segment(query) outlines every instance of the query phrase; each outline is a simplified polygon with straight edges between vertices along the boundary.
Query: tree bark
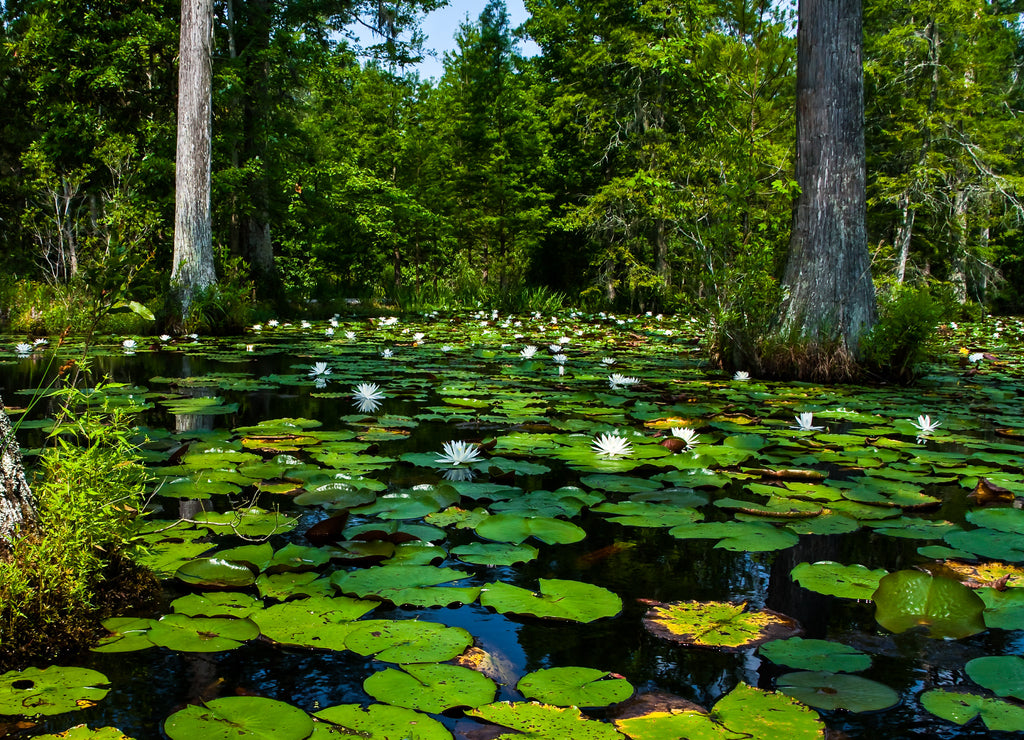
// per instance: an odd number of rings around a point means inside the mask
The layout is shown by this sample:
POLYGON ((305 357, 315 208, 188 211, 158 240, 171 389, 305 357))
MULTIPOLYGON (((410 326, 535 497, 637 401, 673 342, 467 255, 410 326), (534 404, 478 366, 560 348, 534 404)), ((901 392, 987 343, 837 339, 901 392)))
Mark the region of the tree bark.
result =
POLYGON ((216 283, 212 244, 211 195, 211 148, 212 130, 211 109, 212 73, 212 0, 182 0, 177 131, 174 251, 171 284, 177 288, 184 314, 197 293, 216 283))
POLYGON ((837 340, 848 353, 855 354, 860 336, 876 322, 875 292, 871 277, 866 232, 865 163, 861 0, 800 0, 798 33, 796 178, 800 188, 783 282, 786 293, 782 315, 783 331, 826 342, 837 340))
POLYGON ((26 528, 34 528, 37 523, 36 504, 25 476, 20 450, 14 435, 13 429, 5 412, 2 400, 0 400, 0 554, 9 549, 19 534, 26 528))

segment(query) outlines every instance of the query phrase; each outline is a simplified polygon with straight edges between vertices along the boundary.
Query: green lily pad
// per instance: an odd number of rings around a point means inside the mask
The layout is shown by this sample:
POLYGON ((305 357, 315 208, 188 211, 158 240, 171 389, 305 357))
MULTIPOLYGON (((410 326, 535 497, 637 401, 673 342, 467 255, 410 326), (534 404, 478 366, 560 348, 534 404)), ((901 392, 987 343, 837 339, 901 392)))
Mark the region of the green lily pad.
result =
POLYGON ((966 663, 966 671, 971 680, 1001 697, 1012 697, 1024 701, 1024 658, 1014 655, 1009 656, 988 656, 974 659, 966 663))
POLYGON ((382 704, 373 704, 365 709, 355 704, 332 706, 315 713, 316 717, 346 729, 345 733, 338 732, 339 737, 355 736, 372 740, 392 740, 406 738, 414 738, 418 740, 452 740, 452 735, 441 723, 425 714, 407 708, 382 704))
POLYGON ((939 690, 931 690, 923 693, 920 698, 922 706, 928 711, 935 715, 962 726, 979 716, 990 731, 1024 732, 1024 707, 999 699, 990 698, 968 693, 962 693, 939 690))
POLYGON ((498 740, 515 738, 519 740, 550 740, 554 738, 571 738, 575 740, 621 740, 621 735, 611 725, 585 718, 577 707, 560 707, 534 703, 516 703, 500 702, 468 710, 466 714, 514 730, 498 736, 498 740))
POLYGON ((947 533, 943 538, 952 547, 979 555, 986 558, 996 559, 1008 562, 1024 562, 1024 534, 984 528, 969 530, 958 530, 947 533))
POLYGON ((190 561, 184 564, 176 571, 175 575, 178 579, 187 584, 206 588, 239 589, 245 588, 255 583, 256 575, 248 566, 218 558, 205 558, 190 561))
POLYGON ((101 672, 81 667, 50 666, 43 669, 30 667, 20 671, 10 671, 0 676, 0 714, 32 716, 39 715, 55 715, 90 707, 105 697, 110 689, 101 687, 110 683, 101 672))
POLYGON ((516 545, 499 543, 473 543, 466 545, 462 545, 452 548, 451 554, 467 563, 479 565, 497 566, 528 562, 537 558, 538 554, 537 548, 523 544, 516 545))
POLYGON ((888 573, 883 569, 872 570, 860 564, 846 565, 830 561, 821 561, 814 563, 800 563, 790 571, 791 578, 805 588, 818 593, 845 598, 862 600, 871 599, 878 586, 879 581, 888 573))
POLYGON ((431 622, 411 620, 368 620, 359 622, 346 638, 345 644, 348 649, 365 656, 373 655, 378 660, 394 663, 423 663, 448 661, 461 653, 474 642, 472 635, 464 629, 431 622))
POLYGON ((179 598, 173 601, 171 605, 175 613, 193 616, 246 618, 263 608, 263 604, 247 594, 224 592, 216 593, 190 594, 179 598))
POLYGON ((206 740, 304 740, 313 730, 313 719, 298 708, 277 700, 261 697, 240 696, 214 699, 201 706, 191 705, 171 715, 164 723, 164 730, 171 740, 193 740, 200 737, 206 740))
POLYGON ((546 517, 531 517, 508 514, 498 514, 486 518, 477 526, 476 531, 479 536, 495 541, 519 544, 531 536, 547 544, 568 544, 582 540, 586 535, 585 531, 576 525, 563 520, 546 517))
POLYGON ((524 614, 538 617, 586 623, 602 618, 618 615, 622 608, 621 599, 615 594, 601 587, 576 581, 555 579, 539 579, 539 593, 501 582, 490 584, 482 590, 480 601, 482 605, 492 608, 502 614, 524 614))
POLYGON ((606 503, 593 507, 592 511, 602 514, 611 515, 609 521, 625 526, 652 527, 673 527, 696 522, 703 519, 703 514, 692 508, 684 508, 667 504, 661 504, 639 501, 623 501, 625 502, 606 503))
POLYGON ((246 509, 230 512, 201 512, 194 517, 194 521, 200 526, 204 526, 218 534, 234 534, 247 537, 264 537, 289 531, 297 525, 297 519, 275 512, 269 512, 256 507, 251 507, 246 509))
POLYGON ((477 707, 488 703, 494 699, 497 688, 492 680, 471 669, 453 665, 428 663, 407 665, 401 670, 390 668, 371 674, 362 685, 367 694, 382 702, 430 713, 437 714, 458 707, 477 707))
POLYGON ((252 619, 266 638, 282 644, 341 651, 347 649, 345 642, 349 633, 358 626, 357 619, 376 608, 378 603, 344 597, 311 597, 272 606, 253 615, 252 619))
POLYGON ((891 632, 899 633, 921 625, 934 637, 959 639, 984 631, 985 625, 982 615, 985 605, 981 598, 970 589, 957 581, 914 570, 902 570, 888 575, 881 579, 877 589, 872 597, 876 607, 876 621, 891 632))
POLYGON ((777 688, 782 692, 812 707, 828 710, 841 709, 854 712, 878 711, 892 707, 899 703, 899 694, 889 687, 862 677, 838 673, 805 671, 785 674, 777 679, 777 688))
POLYGON ((52 734, 34 735, 35 740, 134 740, 115 727, 106 727, 93 729, 84 724, 73 727, 63 732, 52 734))
POLYGON ((809 671, 856 672, 866 670, 871 664, 870 656, 850 646, 831 641, 815 639, 806 639, 796 636, 788 639, 771 641, 762 645, 758 650, 759 654, 777 664, 809 671))
POLYGON ((634 690, 632 685, 623 678, 598 669, 582 667, 558 667, 547 669, 542 669, 526 675, 518 683, 516 687, 526 698, 536 700, 542 703, 565 707, 602 707, 621 702, 632 696, 634 690))
POLYGON ((657 637, 688 646, 714 648, 726 651, 734 651, 760 645, 771 640, 789 637, 802 631, 800 625, 791 618, 768 609, 758 611, 748 610, 747 603, 686 601, 662 603, 649 601, 651 607, 645 615, 643 621, 645 628, 657 637))
POLYGON ((154 622, 146 636, 153 644, 182 652, 217 652, 237 648, 246 641, 254 639, 259 636, 260 631, 256 624, 248 619, 190 617, 184 614, 169 614, 154 622))
POLYGON ((331 582, 340 593, 357 597, 387 600, 399 605, 409 604, 416 606, 445 606, 457 603, 474 603, 480 594, 480 587, 450 587, 438 588, 438 585, 468 578, 471 574, 453 569, 422 565, 385 565, 348 572, 338 572, 331 576, 331 582))
POLYGON ((284 601, 299 596, 329 597, 334 595, 335 591, 328 578, 314 571, 305 572, 289 572, 274 574, 263 574, 255 581, 261 597, 284 601))
POLYGON ((1024 630, 1024 588, 1017 587, 1001 591, 992 588, 979 588, 976 592, 985 604, 984 620, 987 627, 1008 630, 1024 630))
POLYGON ((790 740, 821 740, 824 730, 818 714, 798 701, 779 692, 766 692, 741 682, 708 712, 687 709, 679 712, 655 712, 631 718, 615 720, 615 725, 628 736, 640 740, 665 740, 683 738, 694 740, 740 740, 744 738, 786 738, 790 740))
POLYGON ((719 539, 715 547, 737 552, 765 552, 785 549, 796 545, 799 539, 793 532, 762 522, 738 522, 734 521, 687 524, 679 525, 669 530, 669 534, 679 539, 719 539))
POLYGON ((148 633, 154 623, 154 620, 131 617, 115 617, 104 620, 102 624, 111 634, 99 641, 97 645, 92 648, 93 652, 111 653, 130 652, 147 649, 154 646, 148 637, 148 633))

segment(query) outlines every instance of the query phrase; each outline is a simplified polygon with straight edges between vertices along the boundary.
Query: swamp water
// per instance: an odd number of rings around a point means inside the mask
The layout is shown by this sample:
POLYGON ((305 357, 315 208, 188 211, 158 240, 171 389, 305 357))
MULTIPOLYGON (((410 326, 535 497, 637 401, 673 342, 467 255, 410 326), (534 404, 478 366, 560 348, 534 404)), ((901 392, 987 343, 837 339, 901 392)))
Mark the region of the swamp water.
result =
MULTIPOLYGON (((76 726, 113 727, 132 739, 154 738, 171 737, 276 737, 487 738, 518 731, 547 738, 814 737, 825 729, 855 737, 992 737, 1024 731, 1024 575, 1024 522, 1011 499, 1024 493, 1019 322, 947 331, 944 358, 914 388, 818 386, 733 379, 702 365, 694 322, 652 317, 496 317, 484 314, 269 327, 237 339, 140 339, 132 355, 115 342, 91 350, 93 371, 122 385, 106 389, 111 402, 136 406, 145 455, 158 482, 144 528, 150 565, 167 580, 162 610, 108 622, 113 635, 75 664, 102 673, 109 683, 92 707, 37 717, 28 737, 76 726), (624 720, 623 700, 664 691, 713 711, 711 717, 684 708, 624 720), (763 608, 800 623, 804 642, 779 628, 757 647, 763 608), (889 572, 886 625, 879 625, 872 595, 889 572), (459 465, 437 461, 453 439, 480 443, 466 451, 449 448, 459 465), (984 506, 968 496, 980 486, 1004 500, 984 506), (958 352, 961 345, 994 353, 974 364, 958 352), (352 399, 358 383, 376 383, 383 399, 369 389, 352 399), (940 425, 919 437, 922 413, 940 425), (700 436, 667 443, 684 426, 700 436), (812 710, 774 691, 777 687, 817 708, 812 710), (658 609, 669 626, 644 623, 658 609), (989 571, 967 572, 962 564, 990 564, 989 571), (180 710, 202 699, 211 710, 180 710)), ((0 393, 9 406, 25 406, 58 365, 43 348, 18 358, 1 342, 0 393)), ((20 426, 28 447, 46 427, 45 398, 20 426)), ((66 344, 61 361, 82 350, 66 344)))

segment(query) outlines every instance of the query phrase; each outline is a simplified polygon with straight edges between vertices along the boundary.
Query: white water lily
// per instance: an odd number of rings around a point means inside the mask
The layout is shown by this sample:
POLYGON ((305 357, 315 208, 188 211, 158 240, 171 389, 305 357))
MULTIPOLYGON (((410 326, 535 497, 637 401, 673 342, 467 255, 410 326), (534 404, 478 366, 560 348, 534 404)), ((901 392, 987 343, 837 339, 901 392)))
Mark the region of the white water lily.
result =
POLYGON ((562 346, 558 344, 551 344, 548 348, 551 352, 557 354, 561 352, 562 346))
POLYGON ((615 358, 610 357, 604 357, 601 361, 604 365, 609 366, 613 366, 616 362, 615 358))
POLYGON ((380 356, 385 359, 392 358, 394 354, 392 348, 386 348, 380 352, 380 356))
POLYGON ((165 334, 163 334, 159 336, 159 340, 162 342, 166 342, 171 340, 172 336, 165 334))
POLYGON ((449 353, 453 351, 454 348, 450 345, 444 345, 441 347, 441 351, 445 353, 449 353))
POLYGON ((557 344, 564 346, 565 345, 569 344, 571 340, 568 336, 562 336, 557 339, 557 344))
POLYGON ((552 360, 559 365, 563 365, 566 363, 567 359, 566 355, 558 353, 552 356, 552 360))
POLYGON ((972 353, 968 356, 968 360, 972 363, 977 363, 984 359, 984 353, 980 352, 975 352, 977 353, 972 353))
POLYGON ((26 343, 19 343, 15 345, 15 350, 17 354, 23 355, 27 355, 33 351, 33 345, 26 343))
POLYGON ((352 390, 352 398, 361 413, 374 413, 381 407, 381 401, 385 399, 385 395, 377 384, 371 383, 359 383, 352 390))
POLYGON ((629 440, 614 433, 610 434, 601 434, 597 436, 591 446, 592 450, 600 456, 612 458, 628 455, 632 452, 632 445, 629 440))
POLYGON ((520 352, 520 357, 524 359, 529 359, 533 357, 536 353, 538 349, 535 345, 526 345, 520 352))
POLYGON ((346 339, 350 340, 354 339, 356 335, 354 331, 346 331, 345 334, 346 339))
POLYGON ((617 373, 613 373, 608 378, 610 388, 615 389, 621 387, 626 387, 637 384, 641 381, 637 377, 625 376, 617 373))
POLYGON ((919 435, 926 435, 935 431, 940 424, 939 420, 933 421, 931 420, 929 415, 919 415, 917 422, 910 422, 918 431, 919 435))
POLYGON ((252 326, 252 330, 256 332, 260 332, 263 328, 262 324, 257 323, 252 326))
POLYGON ((329 367, 327 362, 316 362, 311 367, 308 373, 311 377, 328 376, 332 374, 332 369, 329 367))
POLYGON ((796 421, 796 425, 789 428, 805 431, 815 431, 823 429, 825 427, 813 425, 813 412, 803 412, 794 417, 796 421))
POLYGON ((36 346, 47 345, 49 341, 45 338, 37 338, 33 340, 33 344, 36 346))
POLYGON ((457 466, 461 464, 474 462, 480 453, 479 447, 472 443, 459 440, 444 443, 443 448, 443 454, 435 460, 440 464, 449 464, 453 466, 457 466))
POLYGON ((745 371, 736 371, 733 377, 733 380, 741 381, 745 381, 750 379, 749 372, 745 371))
POLYGON ((413 338, 415 342, 419 342, 423 340, 425 338, 425 334, 422 332, 417 332, 413 334, 413 338))
POLYGON ((304 329, 308 329, 311 328, 311 324, 308 320, 303 320, 302 322, 301 320, 300 328, 304 329))
POLYGON ((671 430, 671 434, 675 437, 681 439, 685 444, 688 449, 694 447, 697 443, 699 439, 699 435, 694 429, 687 427, 673 427, 671 430))
POLYGON ((272 328, 279 326, 279 321, 275 319, 270 319, 272 320, 267 321, 267 325, 272 328))
POLYGON ((128 338, 122 341, 122 345, 124 352, 129 353, 134 352, 137 346, 136 340, 128 338))
POLYGON ((330 337, 334 336, 334 328, 332 327, 327 327, 325 330, 325 336, 330 337))

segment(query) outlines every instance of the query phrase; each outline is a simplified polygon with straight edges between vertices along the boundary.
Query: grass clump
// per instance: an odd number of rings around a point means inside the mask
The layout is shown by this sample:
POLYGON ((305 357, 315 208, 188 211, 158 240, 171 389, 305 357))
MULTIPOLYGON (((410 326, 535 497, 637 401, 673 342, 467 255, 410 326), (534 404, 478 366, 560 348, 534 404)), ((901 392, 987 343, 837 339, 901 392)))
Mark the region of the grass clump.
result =
POLYGON ((38 509, 38 527, 22 534, 0 558, 0 665, 10 669, 43 658, 54 659, 81 649, 95 638, 99 619, 131 602, 153 595, 156 581, 130 559, 135 546, 131 537, 132 525, 145 495, 147 476, 133 445, 129 414, 124 409, 84 409, 73 414, 87 395, 77 390, 62 391, 65 411, 32 473, 32 486, 38 509))

